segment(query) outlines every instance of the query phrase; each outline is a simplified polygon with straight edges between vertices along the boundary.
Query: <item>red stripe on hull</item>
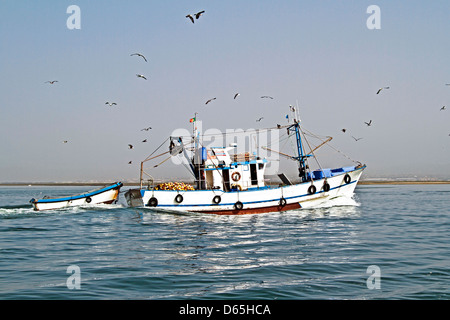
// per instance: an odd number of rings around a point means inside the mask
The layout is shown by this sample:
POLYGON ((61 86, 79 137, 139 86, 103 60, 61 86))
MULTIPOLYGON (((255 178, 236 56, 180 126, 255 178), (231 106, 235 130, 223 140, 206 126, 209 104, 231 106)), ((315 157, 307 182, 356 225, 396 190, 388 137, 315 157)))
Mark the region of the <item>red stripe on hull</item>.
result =
POLYGON ((244 208, 240 210, 230 210, 198 211, 192 210, 192 212, 204 213, 208 214, 227 215, 236 215, 255 214, 275 212, 279 212, 298 209, 302 206, 298 203, 294 203, 292 204, 288 204, 284 206, 279 206, 281 205, 275 206, 258 208, 254 208, 246 209, 244 208))

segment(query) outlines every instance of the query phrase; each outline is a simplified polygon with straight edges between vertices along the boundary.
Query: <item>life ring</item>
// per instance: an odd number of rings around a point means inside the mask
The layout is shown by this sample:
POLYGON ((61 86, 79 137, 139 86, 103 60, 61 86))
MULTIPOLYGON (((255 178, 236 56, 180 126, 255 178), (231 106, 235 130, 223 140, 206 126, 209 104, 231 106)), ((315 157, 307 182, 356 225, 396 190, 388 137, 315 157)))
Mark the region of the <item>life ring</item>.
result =
POLYGON ((351 182, 351 178, 349 174, 346 174, 344 177, 344 181, 347 185, 348 184, 351 182))
POLYGON ((234 188, 238 189, 240 191, 242 191, 242 187, 241 186, 237 184, 234 184, 231 186, 233 190, 234 188))
POLYGON ((217 195, 213 198, 213 203, 218 204, 221 202, 221 197, 217 195))
POLYGON ((150 198, 147 204, 147 206, 154 207, 156 207, 158 205, 158 201, 155 197, 151 197, 153 198, 150 198))
POLYGON ((330 185, 325 181, 323 185, 323 191, 326 192, 330 191, 330 185))
POLYGON ((308 189, 308 193, 311 194, 317 193, 316 192, 316 187, 313 185, 311 185, 308 189))
POLYGON ((284 207, 287 203, 286 199, 282 197, 279 202, 279 205, 282 207, 284 207))
POLYGON ((180 203, 183 201, 183 196, 180 194, 178 194, 175 198, 175 202, 180 203))
POLYGON ((241 179, 241 174, 239 172, 235 172, 233 173, 232 173, 231 177, 233 181, 237 182, 238 181, 241 179))
POLYGON ((243 209, 243 203, 239 201, 238 201, 234 204, 234 208, 237 210, 239 210, 243 209))
POLYGON ((88 203, 91 203, 92 199, 90 197, 86 197, 85 201, 88 203))

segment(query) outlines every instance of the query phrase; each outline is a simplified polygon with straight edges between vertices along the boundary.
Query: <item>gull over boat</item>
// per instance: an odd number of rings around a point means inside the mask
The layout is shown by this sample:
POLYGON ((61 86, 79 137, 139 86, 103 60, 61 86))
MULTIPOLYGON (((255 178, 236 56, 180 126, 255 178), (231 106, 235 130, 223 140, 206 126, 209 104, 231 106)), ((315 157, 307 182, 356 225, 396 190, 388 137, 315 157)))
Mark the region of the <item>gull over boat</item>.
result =
POLYGON ((33 198, 30 201, 35 211, 50 210, 59 209, 78 206, 100 204, 110 204, 115 203, 118 199, 119 194, 120 190, 123 185, 122 182, 115 182, 113 184, 80 194, 68 196, 58 197, 51 197, 45 196, 41 199, 37 200, 33 198))
MULTIPOLYGON (((298 182, 294 183, 283 173, 277 172, 277 183, 266 183, 265 172, 270 160, 258 156, 256 152, 232 153, 237 148, 236 144, 232 144, 228 147, 204 147, 201 141, 199 132, 195 124, 196 118, 190 119, 194 124, 193 133, 188 143, 183 142, 183 137, 171 137, 166 140, 169 144, 169 151, 156 156, 151 155, 141 162, 140 189, 129 189, 124 195, 129 206, 151 208, 161 211, 178 211, 209 214, 228 215, 254 214, 286 211, 327 205, 331 200, 341 197, 352 197, 356 186, 366 166, 356 161, 350 166, 312 170, 310 165, 318 148, 330 141, 331 137, 321 143, 318 147, 305 151, 306 138, 296 112, 292 123, 285 125, 279 125, 273 130, 282 130, 287 137, 292 140, 294 155, 280 154, 296 162, 298 171, 298 182), (155 184, 153 177, 144 170, 144 163, 165 154, 170 154, 168 158, 153 167, 157 167, 171 157, 182 155, 186 158, 187 167, 193 176, 192 185, 181 182, 170 182, 155 184), (190 145, 192 158, 187 151, 190 145), (149 177, 146 187, 144 177, 149 177)), ((267 150, 272 150, 268 147, 260 147, 267 150)))

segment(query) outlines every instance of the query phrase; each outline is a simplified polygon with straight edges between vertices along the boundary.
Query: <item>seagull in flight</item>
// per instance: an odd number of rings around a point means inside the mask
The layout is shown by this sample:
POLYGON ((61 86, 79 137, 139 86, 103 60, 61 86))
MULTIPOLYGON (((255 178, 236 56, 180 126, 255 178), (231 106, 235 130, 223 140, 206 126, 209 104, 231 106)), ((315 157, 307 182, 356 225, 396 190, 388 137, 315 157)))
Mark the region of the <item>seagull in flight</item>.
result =
POLYGON ((256 122, 259 122, 263 119, 265 118, 262 117, 258 119, 257 118, 256 122))
POLYGON ((371 126, 372 122, 372 120, 368 121, 370 122, 364 122, 367 126, 371 126))
POLYGON ((152 127, 149 127, 141 129, 141 131, 148 131, 152 129, 152 127))
POLYGON ((52 80, 54 81, 47 81, 44 83, 48 83, 53 84, 59 81, 55 80, 52 80))
POLYGON ((444 106, 440 108, 440 111, 444 111, 446 108, 446 106, 444 106))
POLYGON ((352 138, 356 141, 358 141, 362 139, 363 138, 355 138, 353 135, 352 138))
POLYGON ((112 103, 108 102, 104 103, 107 104, 110 106, 117 105, 117 103, 113 102, 112 103))
POLYGON ((207 100, 205 104, 207 104, 214 100, 216 100, 215 96, 214 98, 208 100, 208 102, 207 100))
POLYGON ((145 56, 139 53, 135 53, 130 55, 131 56, 136 56, 134 55, 142 57, 145 61, 146 63, 147 61, 147 60, 145 56))
POLYGON ((129 144, 128 143, 128 148, 131 149, 133 149, 133 145, 129 144))
POLYGON ((384 89, 390 89, 390 87, 385 87, 378 89, 378 90, 376 94, 378 94, 384 89))
POLYGON ((146 80, 148 79, 144 76, 140 74, 136 74, 137 77, 142 78, 146 80))
POLYGON ((141 142, 143 143, 147 142, 147 139, 145 139, 141 142))
POLYGON ((194 17, 191 14, 185 15, 187 16, 185 17, 190 19, 192 23, 196 23, 194 22, 194 18, 195 16, 195 19, 199 19, 200 17, 205 11, 201 11, 196 13, 195 12, 194 17))
POLYGON ((341 130, 344 134, 346 131, 346 129, 344 128, 341 130))
POLYGON ((65 144, 69 142, 66 140, 63 141, 64 145, 65 144))
POLYGON ((236 99, 240 94, 241 93, 237 93, 234 95, 234 99, 236 99))
POLYGON ((261 96, 261 98, 266 98, 273 99, 273 97, 269 96, 261 96))

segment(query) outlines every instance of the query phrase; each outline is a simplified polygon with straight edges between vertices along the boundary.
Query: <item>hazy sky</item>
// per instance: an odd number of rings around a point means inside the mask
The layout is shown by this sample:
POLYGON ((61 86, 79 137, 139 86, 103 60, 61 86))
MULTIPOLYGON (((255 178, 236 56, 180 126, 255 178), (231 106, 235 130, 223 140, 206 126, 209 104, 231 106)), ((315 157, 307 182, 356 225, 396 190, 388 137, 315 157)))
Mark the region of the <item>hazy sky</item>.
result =
MULTIPOLYGON (((204 129, 259 128, 285 124, 289 106, 298 104, 304 127, 323 136, 333 136, 332 145, 350 157, 368 165, 365 177, 438 176, 450 179, 450 86, 445 85, 450 82, 450 0, 353 1, 321 0, 170 1, 0 0, 0 182, 126 180, 139 178, 139 163, 178 128, 192 129, 189 119, 198 111, 204 129), (80 7, 80 29, 70 29, 67 24, 78 22, 67 10, 71 4, 80 7), (185 16, 202 10, 206 12, 193 24, 185 16), (379 19, 366 11, 371 4, 380 7, 379 19), (380 23, 381 29, 369 29, 366 22, 380 23), (130 54, 143 53, 149 62, 130 54), (386 86, 391 87, 377 95, 377 89, 386 86), (105 106, 106 101, 118 103, 113 107, 105 106), (205 101, 214 97, 218 98, 206 106, 205 101), (138 78, 135 74, 144 74, 148 80, 138 78), (363 123, 370 120, 373 126, 368 127, 363 123), (275 99, 260 99, 268 94, 275 99), (59 80, 54 84, 44 83, 51 80, 59 80), (241 95, 236 99, 232 98, 237 91, 241 95), (154 129, 147 131, 140 130, 150 126, 154 129), (448 110, 439 111, 444 104, 448 110), (129 151, 128 144, 136 146, 129 151), (364 138, 356 141, 351 137, 364 138)), ((167 174, 175 172, 169 162, 160 169, 167 174)), ((326 153, 324 163, 331 166, 333 158, 326 153)))

